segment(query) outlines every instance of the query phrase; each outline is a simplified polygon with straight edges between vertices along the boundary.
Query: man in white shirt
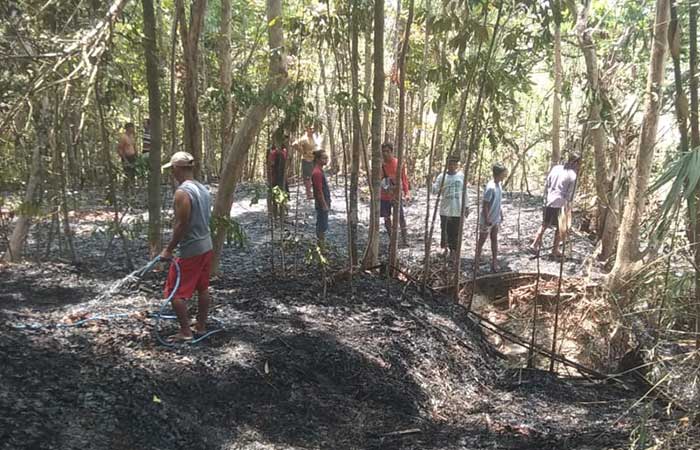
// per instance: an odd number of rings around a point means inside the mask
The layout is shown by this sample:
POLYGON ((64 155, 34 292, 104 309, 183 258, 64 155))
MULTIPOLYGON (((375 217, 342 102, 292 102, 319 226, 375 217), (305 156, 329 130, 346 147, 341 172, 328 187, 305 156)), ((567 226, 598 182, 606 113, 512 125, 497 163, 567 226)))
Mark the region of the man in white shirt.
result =
POLYGON ((581 163, 581 156, 572 152, 565 165, 554 165, 547 176, 544 197, 543 221, 531 246, 530 250, 535 253, 539 252, 542 242, 543 235, 546 229, 553 226, 555 230, 554 242, 552 252, 552 256, 557 257, 561 257, 560 244, 564 237, 566 230, 559 230, 559 216, 570 208, 573 198, 576 181, 577 173, 581 163))
POLYGON ((434 193, 442 192, 440 203, 441 237, 441 248, 448 249, 451 255, 455 255, 459 245, 458 239, 460 218, 463 213, 462 202, 462 195, 464 183, 464 176, 463 172, 459 170, 459 156, 450 156, 447 160, 447 166, 446 173, 438 175, 433 184, 432 188, 434 193))

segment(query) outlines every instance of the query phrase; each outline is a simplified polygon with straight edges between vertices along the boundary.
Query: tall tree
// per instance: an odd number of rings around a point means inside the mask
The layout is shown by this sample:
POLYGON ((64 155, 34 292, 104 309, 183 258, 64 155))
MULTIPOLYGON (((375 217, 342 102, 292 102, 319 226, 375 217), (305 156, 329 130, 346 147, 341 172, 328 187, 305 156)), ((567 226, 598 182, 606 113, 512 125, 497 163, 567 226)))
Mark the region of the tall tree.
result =
POLYGON ((219 189, 215 199, 212 219, 214 224, 214 270, 217 271, 227 230, 226 227, 230 220, 230 212, 233 201, 233 194, 250 148, 262 125, 263 120, 272 106, 276 94, 288 84, 287 59, 284 49, 284 39, 281 0, 267 0, 267 6, 268 40, 270 52, 268 79, 257 103, 250 106, 247 110, 245 116, 236 131, 231 147, 226 150, 226 158, 221 172, 219 189))
POLYGON ((561 35, 561 27, 562 17, 560 0, 553 0, 552 7, 554 26, 554 88, 552 99, 552 121, 551 140, 552 144, 551 167, 557 164, 561 161, 560 138, 560 125, 561 103, 562 81, 561 35))
MULTIPOLYGON (((397 137, 397 162, 396 182, 394 198, 397 200, 393 207, 393 220, 390 239, 389 260, 390 265, 394 267, 398 267, 397 260, 397 247, 400 219, 400 211, 402 207, 402 201, 403 185, 402 181, 405 162, 404 135, 404 130, 406 115, 406 90, 405 86, 406 80, 406 58, 410 44, 410 32, 412 24, 414 11, 414 0, 410 0, 407 20, 398 60, 397 69, 399 72, 399 105, 397 137)), ((406 239, 405 235, 402 239, 406 239)))
POLYGON ((379 244, 379 226, 381 170, 382 159, 381 150, 382 128, 382 119, 384 92, 384 70, 383 66, 384 54, 383 44, 384 40, 384 0, 374 0, 374 54, 373 105, 371 129, 371 147, 372 155, 370 192, 371 196, 370 217, 367 246, 363 260, 363 266, 367 268, 378 264, 379 244))
POLYGON ((664 78, 664 71, 667 43, 667 32, 669 24, 669 0, 656 0, 656 12, 653 37, 646 92, 646 104, 633 172, 631 177, 629 190, 620 228, 620 234, 615 263, 611 272, 608 277, 608 286, 614 291, 619 291, 625 284, 629 276, 638 270, 641 265, 641 255, 639 245, 640 227, 645 207, 647 189, 656 141, 658 119, 663 100, 662 86, 664 78))
POLYGON ((195 159, 195 178, 201 178, 202 156, 202 129, 199 116, 198 103, 198 94, 199 42, 207 4, 207 0, 192 0, 191 4, 189 26, 187 22, 183 0, 177 0, 177 5, 184 61, 185 73, 184 98, 184 132, 185 148, 195 159))
POLYGON ((589 134, 593 145, 595 166, 595 181, 597 212, 596 218, 598 237, 603 240, 599 259, 607 259, 614 251, 615 237, 610 228, 606 231, 606 220, 609 228, 614 223, 608 220, 607 215, 616 213, 611 210, 608 195, 608 172, 606 156, 606 145, 607 139, 601 114, 603 107, 603 95, 601 87, 600 73, 596 45, 592 37, 593 28, 589 26, 589 17, 592 0, 584 0, 583 6, 579 11, 574 0, 569 0, 568 5, 572 14, 576 18, 576 32, 579 44, 585 60, 589 94, 589 104, 587 124, 586 128, 589 134))
POLYGON ((672 58, 674 73, 675 105, 676 115, 680 138, 680 150, 683 154, 689 150, 688 133, 688 101, 683 86, 681 63, 681 29, 679 24, 676 4, 675 0, 670 0, 670 7, 671 21, 668 30, 668 38, 669 52, 672 58))
POLYGON ((22 258, 24 247, 31 222, 31 217, 37 213, 39 206, 39 194, 42 184, 42 154, 48 154, 49 144, 49 136, 51 121, 50 112, 50 103, 48 97, 45 93, 32 107, 32 117, 35 133, 35 143, 32 153, 30 173, 19 214, 8 243, 8 248, 4 256, 5 260, 16 262, 22 258))
POLYGON ((233 138, 234 105, 231 93, 232 83, 231 33, 231 0, 221 0, 220 28, 219 57, 219 68, 220 88, 222 92, 224 104, 221 119, 221 147, 222 149, 221 160, 225 161, 225 155, 223 152, 231 146, 233 138))
MULTIPOLYGON (((699 151, 700 143, 700 132, 698 108, 698 100, 697 35, 698 3, 691 0, 689 8, 689 77, 690 81, 689 85, 690 89, 690 128, 691 132, 690 136, 691 146, 694 151, 699 151)), ((700 236, 700 196, 700 185, 698 185, 693 196, 689 201, 695 202, 695 209, 696 213, 694 230, 691 234, 694 247, 695 277, 696 315, 696 348, 700 346, 700 247, 698 244, 698 236, 700 236)))
POLYGON ((361 139, 361 124, 359 108, 359 19, 358 2, 352 2, 351 13, 351 78, 352 122, 352 153, 350 175, 349 210, 348 209, 349 229, 349 238, 350 260, 351 267, 355 266, 358 260, 357 249, 358 203, 358 190, 360 155, 361 139))
POLYGON ((177 152, 177 105, 176 101, 177 97, 176 69, 177 49, 177 24, 182 10, 176 5, 171 27, 170 46, 170 72, 169 107, 170 121, 169 125, 170 139, 170 154, 177 152))
POLYGON ((392 143, 395 139, 397 113, 396 112, 396 105, 398 94, 398 62, 400 50, 400 46, 401 25, 401 12, 402 0, 396 0, 396 16, 392 38, 392 69, 389 80, 386 121, 385 128, 385 135, 384 140, 392 143))
POLYGON ((161 209, 161 197, 160 193, 161 175, 161 110, 159 81, 158 24, 155 18, 153 0, 142 0, 144 30, 144 46, 149 103, 149 111, 151 144, 149 155, 148 202, 148 215, 149 219, 148 226, 149 251, 151 256, 157 255, 161 249, 160 217, 161 209))

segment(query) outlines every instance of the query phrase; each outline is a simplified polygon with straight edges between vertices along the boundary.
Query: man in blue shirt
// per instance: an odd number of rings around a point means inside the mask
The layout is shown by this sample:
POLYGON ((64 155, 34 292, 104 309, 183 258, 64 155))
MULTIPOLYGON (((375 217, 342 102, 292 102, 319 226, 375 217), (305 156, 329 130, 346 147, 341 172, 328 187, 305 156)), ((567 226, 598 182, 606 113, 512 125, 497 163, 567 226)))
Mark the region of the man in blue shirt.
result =
POLYGON ((507 170, 501 163, 497 163, 492 166, 493 179, 489 181, 485 187, 482 204, 480 208, 479 225, 479 233, 474 264, 478 267, 480 260, 482 249, 486 240, 490 235, 491 243, 492 257, 491 268, 493 272, 498 272, 500 268, 497 263, 498 241, 498 232, 499 226, 503 219, 501 204, 502 195, 501 182, 506 176, 507 170))

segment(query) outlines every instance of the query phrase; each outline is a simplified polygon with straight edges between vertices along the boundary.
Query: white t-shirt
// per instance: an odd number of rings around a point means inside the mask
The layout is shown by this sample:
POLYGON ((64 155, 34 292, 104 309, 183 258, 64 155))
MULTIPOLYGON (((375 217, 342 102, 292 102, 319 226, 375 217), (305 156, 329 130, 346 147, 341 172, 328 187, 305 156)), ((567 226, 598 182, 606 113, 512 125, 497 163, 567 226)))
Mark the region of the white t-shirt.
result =
POLYGON ((565 168, 564 165, 555 165, 550 171, 547 177, 545 190, 546 194, 546 201, 545 206, 553 208, 561 208, 573 199, 574 189, 576 181, 576 173, 574 170, 565 168))
POLYGON ((441 196, 440 211, 440 216, 453 217, 460 217, 462 210, 461 206, 462 194, 464 183, 464 175, 461 171, 451 175, 446 172, 444 184, 442 182, 443 174, 438 175, 433 185, 433 193, 438 193, 441 183, 443 192, 441 196))
POLYGON ((488 217, 484 217, 483 212, 483 206, 480 206, 480 223, 483 224, 500 225, 502 216, 501 211, 502 189, 500 183, 497 184, 493 179, 486 184, 483 196, 483 203, 487 203, 489 207, 488 210, 488 217))

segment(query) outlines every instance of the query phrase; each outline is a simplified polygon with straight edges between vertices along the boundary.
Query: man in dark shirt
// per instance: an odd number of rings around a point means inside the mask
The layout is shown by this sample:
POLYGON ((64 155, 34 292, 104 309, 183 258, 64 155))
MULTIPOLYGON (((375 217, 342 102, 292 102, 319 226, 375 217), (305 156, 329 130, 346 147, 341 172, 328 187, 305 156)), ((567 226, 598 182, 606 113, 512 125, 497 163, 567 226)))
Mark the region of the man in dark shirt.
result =
POLYGON ((324 150, 314 151, 314 168, 312 172, 311 178, 317 218, 316 231, 319 245, 323 245, 325 241, 325 234, 328 229, 328 220, 331 202, 330 192, 325 174, 323 168, 328 162, 328 155, 324 150))

